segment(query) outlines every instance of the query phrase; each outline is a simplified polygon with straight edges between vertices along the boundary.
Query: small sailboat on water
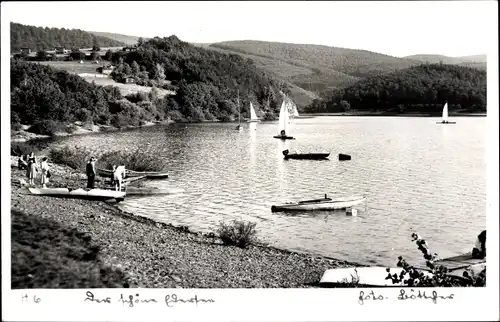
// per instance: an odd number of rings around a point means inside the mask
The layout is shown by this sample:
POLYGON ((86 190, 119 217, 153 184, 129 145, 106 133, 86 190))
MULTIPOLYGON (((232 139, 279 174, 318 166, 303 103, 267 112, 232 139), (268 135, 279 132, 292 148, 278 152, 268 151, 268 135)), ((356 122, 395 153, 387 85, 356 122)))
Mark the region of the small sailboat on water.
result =
POLYGON ((452 122, 448 121, 448 103, 446 102, 443 108, 442 115, 442 120, 441 122, 437 122, 437 124, 456 124, 456 122, 452 122))
POLYGON ((279 134, 272 137, 279 139, 285 140, 290 139, 295 139, 294 137, 287 135, 287 131, 289 127, 289 114, 288 107, 285 101, 285 99, 282 103, 279 116, 278 126, 279 134))
POLYGON ((249 123, 254 122, 260 122, 260 120, 257 116, 254 108, 252 102, 250 102, 250 108, 249 106, 250 112, 250 119, 248 121, 249 123))

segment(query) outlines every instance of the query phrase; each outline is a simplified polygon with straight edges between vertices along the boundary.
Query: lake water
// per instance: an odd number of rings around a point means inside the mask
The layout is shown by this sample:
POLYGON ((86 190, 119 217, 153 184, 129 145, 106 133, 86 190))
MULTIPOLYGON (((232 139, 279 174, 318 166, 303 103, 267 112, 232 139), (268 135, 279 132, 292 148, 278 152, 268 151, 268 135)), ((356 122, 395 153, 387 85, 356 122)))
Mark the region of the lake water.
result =
POLYGON ((291 132, 297 140, 284 142, 271 137, 277 133, 277 122, 246 125, 243 132, 234 131, 235 124, 178 124, 127 131, 69 138, 63 142, 102 150, 119 149, 134 150, 138 147, 165 159, 170 179, 144 182, 146 186, 183 188, 187 192, 177 195, 128 198, 119 205, 123 210, 177 225, 187 225, 194 231, 214 232, 220 222, 240 219, 257 223, 258 237, 273 246, 367 264, 395 265, 400 255, 414 262, 421 262, 422 256, 411 239, 411 232, 417 232, 428 241, 431 250, 443 257, 457 255, 471 249, 477 235, 486 225, 486 172, 485 149, 486 118, 454 118, 456 125, 437 125, 436 118, 374 117, 318 117, 306 119, 295 119, 291 132), (326 193, 333 196, 367 195, 366 202, 357 206, 358 217, 350 217, 341 212, 298 213, 294 215, 270 212, 271 205, 307 199, 321 198, 326 193), (287 149, 305 152, 331 151, 330 161, 283 160, 282 150, 287 149), (338 152, 352 155, 352 161, 338 161, 338 152))

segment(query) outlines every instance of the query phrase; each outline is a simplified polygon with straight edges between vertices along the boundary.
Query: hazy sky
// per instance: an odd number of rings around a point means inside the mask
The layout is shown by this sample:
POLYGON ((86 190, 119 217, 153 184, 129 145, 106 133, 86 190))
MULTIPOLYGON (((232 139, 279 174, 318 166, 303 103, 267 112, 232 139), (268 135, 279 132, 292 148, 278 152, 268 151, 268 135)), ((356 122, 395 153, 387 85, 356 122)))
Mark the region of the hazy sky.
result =
POLYGON ((266 2, 168 2, 31 2, 2 3, 2 19, 29 25, 65 28, 75 28, 91 31, 100 31, 147 37, 177 35, 182 41, 206 43, 230 40, 256 40, 315 44, 368 50, 398 56, 427 53, 457 56, 488 53, 492 37, 497 37, 495 31, 498 24, 497 1, 470 1, 346 2, 266 2))

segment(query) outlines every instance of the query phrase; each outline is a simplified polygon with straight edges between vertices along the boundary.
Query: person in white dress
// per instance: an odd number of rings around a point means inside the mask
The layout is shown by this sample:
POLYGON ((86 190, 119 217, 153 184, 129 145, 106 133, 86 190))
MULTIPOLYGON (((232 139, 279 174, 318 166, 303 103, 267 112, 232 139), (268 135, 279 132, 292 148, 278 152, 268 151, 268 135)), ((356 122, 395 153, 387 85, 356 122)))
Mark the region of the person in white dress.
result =
POLYGON ((49 171, 48 158, 46 157, 45 156, 42 160, 40 167, 41 171, 41 180, 42 188, 47 188, 46 184, 48 183, 49 179, 49 171))
POLYGON ((117 191, 121 191, 121 188, 124 177, 125 179, 126 170, 124 165, 119 165, 121 166, 114 167, 113 178, 113 179, 115 186, 115 190, 117 191))

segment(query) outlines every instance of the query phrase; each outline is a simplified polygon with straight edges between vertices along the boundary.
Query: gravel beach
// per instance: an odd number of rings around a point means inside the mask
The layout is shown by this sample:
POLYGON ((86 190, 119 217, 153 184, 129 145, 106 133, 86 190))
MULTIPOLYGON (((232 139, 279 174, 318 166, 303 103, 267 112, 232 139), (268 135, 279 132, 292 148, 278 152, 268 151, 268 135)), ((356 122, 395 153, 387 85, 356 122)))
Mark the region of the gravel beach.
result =
MULTIPOLYGON (((25 172, 11 166, 11 210, 22 212, 29 218, 40 218, 60 227, 77 231, 89 237, 93 245, 99 249, 98 256, 89 260, 101 263, 105 268, 120 272, 122 281, 114 284, 109 283, 101 287, 212 288, 297 288, 312 287, 318 282, 326 269, 341 267, 363 266, 333 259, 316 257, 260 245, 252 245, 245 249, 222 245, 218 238, 211 238, 176 227, 121 211, 112 204, 105 202, 31 195, 27 189, 19 184, 19 179, 25 179, 25 172)), ((51 164, 52 177, 48 187, 85 187, 84 175, 65 166, 51 164)), ((49 286, 31 282, 17 287, 61 288, 69 286, 52 282, 49 286)), ((30 275, 47 274, 42 264, 38 265, 30 275)), ((70 287, 89 287, 84 281, 73 280, 70 287)), ((47 242, 54 247, 58 247, 59 238, 47 242)), ((16 247, 12 254, 14 268, 16 256, 20 256, 16 247)), ((12 239, 21 233, 15 228, 12 233, 12 239)), ((16 165, 16 158, 11 156, 11 163, 16 165)))

